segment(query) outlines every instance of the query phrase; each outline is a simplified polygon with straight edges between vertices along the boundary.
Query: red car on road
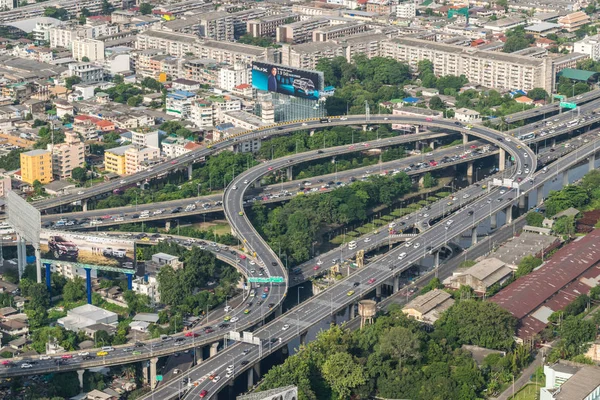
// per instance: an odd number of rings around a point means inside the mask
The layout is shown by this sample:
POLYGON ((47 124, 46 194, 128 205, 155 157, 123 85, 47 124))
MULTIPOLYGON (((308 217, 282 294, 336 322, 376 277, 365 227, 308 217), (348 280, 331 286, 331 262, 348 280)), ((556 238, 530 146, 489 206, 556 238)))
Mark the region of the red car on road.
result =
POLYGON ((369 284, 373 284, 376 280, 375 278, 372 278, 368 280, 368 282, 369 284))
POLYGON ((185 333, 185 337, 198 337, 201 336, 197 333, 190 331, 189 331, 185 333))
POLYGON ((200 398, 203 398, 207 396, 208 392, 207 390, 202 390, 199 395, 200 398))

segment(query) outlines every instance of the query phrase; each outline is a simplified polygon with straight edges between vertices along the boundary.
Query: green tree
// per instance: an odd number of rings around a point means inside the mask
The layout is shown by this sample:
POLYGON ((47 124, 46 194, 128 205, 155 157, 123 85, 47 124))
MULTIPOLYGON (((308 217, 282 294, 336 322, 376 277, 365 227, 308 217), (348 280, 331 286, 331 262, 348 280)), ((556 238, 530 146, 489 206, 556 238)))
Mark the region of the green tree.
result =
POLYGON ((87 56, 83 56, 81 60, 83 62, 90 62, 90 60, 87 56))
POLYGON ((69 19, 69 15, 67 10, 63 8, 59 8, 52 6, 44 8, 44 16, 58 19, 64 21, 68 20, 69 19))
POLYGON ((429 188, 433 187, 437 185, 437 179, 429 172, 423 176, 423 187, 425 188, 429 188))
POLYGON ((127 105, 132 107, 136 107, 140 105, 141 104, 143 99, 142 98, 141 96, 131 96, 127 101, 127 105))
POLYGON ((549 96, 547 92, 542 88, 534 88, 527 92, 527 97, 531 98, 533 100, 548 100, 549 96))
POLYGON ((111 3, 107 0, 103 0, 102 3, 101 7, 101 11, 102 15, 110 15, 114 10, 114 8, 111 3))
POLYGON ((570 236, 574 234, 575 230, 575 221, 574 217, 570 216, 562 216, 555 221, 552 228, 553 231, 558 234, 568 235, 570 236))
POLYGON ((407 328, 399 326, 391 328, 382 335, 380 342, 380 350, 382 354, 385 354, 397 359, 400 371, 401 370, 403 361, 417 359, 421 356, 419 351, 420 343, 418 336, 407 328))
POLYGON ((35 180, 33 183, 33 189, 36 196, 39 196, 43 194, 44 193, 44 189, 42 184, 39 180, 35 180))
POLYGON ((569 358, 583 353, 587 348, 589 343, 594 340, 596 333, 596 327, 593 321, 589 320, 585 320, 579 317, 571 316, 565 318, 561 325, 560 332, 561 342, 559 343, 559 347, 562 357, 569 358))
POLYGON ((526 275, 532 272, 535 268, 539 267, 542 263, 542 259, 529 255, 523 258, 518 265, 517 271, 515 273, 515 277, 518 278, 522 276, 526 275))
POLYGON ((430 109, 435 110, 443 110, 446 108, 444 103, 439 96, 434 96, 430 98, 429 105, 430 109))
POLYGON ((86 291, 85 284, 84 280, 80 277, 76 276, 74 279, 67 281, 63 289, 63 300, 67 302, 76 302, 85 299, 86 295, 86 291))
POLYGON ((32 283, 27 287, 27 291, 23 293, 29 300, 25 306, 25 311, 28 317, 30 329, 35 329, 43 326, 46 324, 47 314, 47 310, 50 301, 47 289, 44 283, 32 283))
POLYGON ((323 376, 337 395, 337 399, 346 399, 350 397, 352 390, 366 382, 365 372, 363 366, 355 361, 352 355, 345 352, 339 352, 328 357, 322 367, 322 372, 323 376))
POLYGON ((118 85, 118 84, 122 84, 124 83, 124 79, 122 75, 118 74, 114 76, 113 75, 112 82, 114 83, 118 85))
POLYGON ((70 90, 72 90, 74 85, 81 83, 81 78, 77 76, 70 76, 65 79, 65 87, 70 90))
POLYGON ((544 215, 538 212, 532 211, 527 214, 526 219, 528 225, 536 227, 543 227, 544 215))
POLYGON ((87 177, 87 170, 81 167, 77 167, 72 170, 72 178, 77 181, 81 183, 85 181, 87 177))
POLYGON ((157 80, 150 77, 147 77, 143 79, 141 83, 142 87, 143 87, 159 92, 164 89, 164 88, 163 84, 158 81, 157 80))
POLYGON ((139 7, 139 12, 143 15, 148 15, 152 13, 153 9, 153 5, 148 3, 141 3, 139 7))

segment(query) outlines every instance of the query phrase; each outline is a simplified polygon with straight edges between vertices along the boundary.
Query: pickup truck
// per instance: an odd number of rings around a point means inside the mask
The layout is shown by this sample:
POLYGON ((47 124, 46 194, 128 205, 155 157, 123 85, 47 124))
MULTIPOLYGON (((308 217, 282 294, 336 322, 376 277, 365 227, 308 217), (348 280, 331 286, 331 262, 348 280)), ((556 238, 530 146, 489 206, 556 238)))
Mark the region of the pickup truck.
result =
POLYGON ((68 258, 75 260, 78 258, 78 247, 73 243, 67 240, 61 236, 50 236, 48 240, 48 246, 49 252, 51 252, 55 259, 68 258))

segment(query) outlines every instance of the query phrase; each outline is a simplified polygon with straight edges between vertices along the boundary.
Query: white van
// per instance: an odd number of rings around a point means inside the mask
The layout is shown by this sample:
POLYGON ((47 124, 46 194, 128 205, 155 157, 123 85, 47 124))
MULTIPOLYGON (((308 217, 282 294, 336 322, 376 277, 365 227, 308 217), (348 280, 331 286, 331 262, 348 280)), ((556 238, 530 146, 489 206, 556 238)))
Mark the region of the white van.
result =
POLYGON ((105 346, 100 349, 103 351, 109 352, 114 351, 114 348, 111 346, 105 346))
POLYGON ((348 243, 348 245, 349 249, 353 249, 356 248, 357 244, 357 242, 356 241, 352 241, 348 243))

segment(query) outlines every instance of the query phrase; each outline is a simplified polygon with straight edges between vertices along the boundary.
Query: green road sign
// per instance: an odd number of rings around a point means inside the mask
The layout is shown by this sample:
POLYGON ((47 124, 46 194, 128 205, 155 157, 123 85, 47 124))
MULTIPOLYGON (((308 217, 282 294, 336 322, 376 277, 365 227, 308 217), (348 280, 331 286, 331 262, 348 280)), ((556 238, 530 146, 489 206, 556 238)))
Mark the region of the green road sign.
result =
POLYGON ((156 377, 156 381, 161 381, 163 380, 163 376, 161 375, 157 375, 156 377))
POLYGON ((562 101, 559 103, 560 107, 570 109, 575 109, 577 108, 577 104, 576 103, 564 102, 562 101))
POLYGON ((565 96, 564 95, 560 95, 557 94, 553 95, 554 100, 555 99, 559 99, 561 100, 565 99, 565 96))
POLYGON ((284 278, 279 276, 275 276, 271 277, 252 277, 247 280, 251 283, 282 283, 284 282, 284 278))
POLYGON ((515 157, 513 156, 511 156, 511 161, 515 162, 513 161, 515 161, 515 157))

